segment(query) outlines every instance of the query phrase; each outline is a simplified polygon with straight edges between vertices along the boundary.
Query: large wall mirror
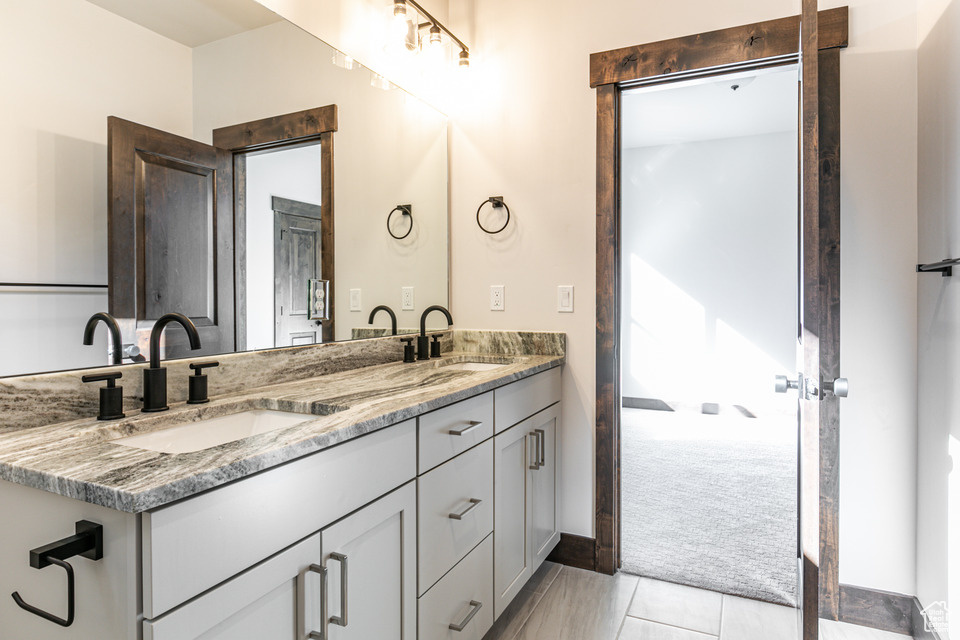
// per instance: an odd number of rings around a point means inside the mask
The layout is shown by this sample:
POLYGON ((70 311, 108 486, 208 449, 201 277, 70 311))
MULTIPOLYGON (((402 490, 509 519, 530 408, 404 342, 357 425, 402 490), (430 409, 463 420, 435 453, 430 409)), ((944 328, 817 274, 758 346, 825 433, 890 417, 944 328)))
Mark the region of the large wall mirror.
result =
MULTIPOLYGON (((93 346, 82 345, 84 326, 92 314, 109 310, 120 323, 125 363, 146 352, 150 326, 163 313, 181 312, 201 329, 203 348, 196 355, 327 342, 389 333, 392 322, 385 312, 369 325, 370 310, 385 304, 395 311, 400 331, 417 327, 423 308, 448 302, 448 138, 447 117, 252 0, 37 0, 4 4, 0 10, 0 52, 6 60, 4 114, 0 129, 7 148, 0 177, 0 376, 108 365, 113 361, 106 329, 98 327, 93 346)), ((180 335, 172 327, 165 334, 163 358, 186 356, 180 335)))

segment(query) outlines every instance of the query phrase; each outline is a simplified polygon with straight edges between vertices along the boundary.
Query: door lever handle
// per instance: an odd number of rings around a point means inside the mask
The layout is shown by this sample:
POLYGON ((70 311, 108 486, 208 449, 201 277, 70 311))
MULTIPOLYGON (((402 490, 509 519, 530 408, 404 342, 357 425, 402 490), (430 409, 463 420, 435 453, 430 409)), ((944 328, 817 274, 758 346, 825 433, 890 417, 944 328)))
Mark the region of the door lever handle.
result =
POLYGON ((791 389, 799 389, 799 378, 796 380, 792 380, 784 375, 777 375, 775 378, 775 393, 785 393, 791 389))
POLYGON ((848 397, 849 389, 849 384, 847 378, 838 378, 831 382, 823 382, 823 391, 826 393, 831 393, 835 396, 844 398, 848 397))

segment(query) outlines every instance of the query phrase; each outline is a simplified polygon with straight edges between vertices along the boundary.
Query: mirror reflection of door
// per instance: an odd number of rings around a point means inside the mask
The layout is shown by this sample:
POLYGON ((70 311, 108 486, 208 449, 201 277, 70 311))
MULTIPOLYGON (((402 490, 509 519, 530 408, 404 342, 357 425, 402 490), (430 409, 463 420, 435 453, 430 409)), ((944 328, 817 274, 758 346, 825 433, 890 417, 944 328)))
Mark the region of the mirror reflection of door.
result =
POLYGON ((135 321, 138 341, 143 352, 153 323, 165 313, 178 312, 190 317, 200 333, 202 349, 190 352, 184 330, 171 326, 164 334, 164 358, 223 353, 235 349, 233 234, 233 182, 232 153, 203 143, 111 116, 108 120, 109 244, 109 312, 120 320, 135 321))
POLYGON ((322 321, 312 319, 310 312, 310 281, 321 278, 321 206, 275 197, 273 201, 274 217, 274 246, 275 346, 294 346, 321 342, 322 321))

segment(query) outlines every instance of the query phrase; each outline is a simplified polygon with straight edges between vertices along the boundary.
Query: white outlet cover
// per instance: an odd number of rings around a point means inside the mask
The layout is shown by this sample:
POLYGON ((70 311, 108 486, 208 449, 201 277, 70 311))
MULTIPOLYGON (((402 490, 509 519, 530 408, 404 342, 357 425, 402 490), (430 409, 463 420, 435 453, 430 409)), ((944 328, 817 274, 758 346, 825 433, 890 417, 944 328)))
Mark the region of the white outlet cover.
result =
POLYGON ((409 286, 407 287, 402 287, 401 292, 401 310, 415 310, 414 301, 414 287, 409 286))
POLYGON ((350 312, 358 311, 362 311, 361 293, 361 289, 350 289, 349 293, 350 307, 350 312))
POLYGON ((490 290, 490 309, 493 311, 505 311, 505 298, 504 285, 491 285, 490 290))
POLYGON ((563 313, 572 313, 574 310, 574 285, 560 285, 558 288, 558 302, 557 311, 563 313))

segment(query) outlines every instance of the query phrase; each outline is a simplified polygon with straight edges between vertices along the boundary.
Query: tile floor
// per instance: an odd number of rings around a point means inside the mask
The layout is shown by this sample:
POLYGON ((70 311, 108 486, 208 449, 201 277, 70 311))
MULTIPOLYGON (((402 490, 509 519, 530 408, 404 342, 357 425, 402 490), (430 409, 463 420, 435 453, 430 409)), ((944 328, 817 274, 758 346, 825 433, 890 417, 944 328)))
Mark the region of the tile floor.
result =
MULTIPOLYGON (((797 640, 796 612, 792 609, 690 587, 623 574, 607 576, 547 562, 534 576, 483 639, 492 640, 797 640)), ((821 640, 907 640, 906 636, 835 622, 821 621, 821 640)))

